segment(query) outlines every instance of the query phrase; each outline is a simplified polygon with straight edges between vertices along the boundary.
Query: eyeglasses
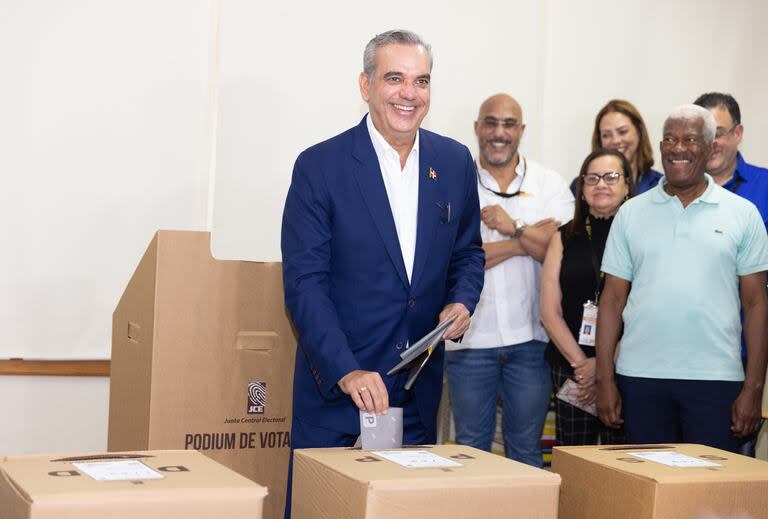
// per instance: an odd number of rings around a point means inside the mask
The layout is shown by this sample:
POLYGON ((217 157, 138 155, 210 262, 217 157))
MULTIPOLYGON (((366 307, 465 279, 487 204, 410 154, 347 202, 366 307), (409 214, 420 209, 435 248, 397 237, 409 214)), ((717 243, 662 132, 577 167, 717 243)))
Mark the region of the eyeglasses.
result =
POLYGON ((675 148, 680 142, 684 148, 697 147, 701 147, 704 145, 704 141, 700 137, 694 136, 688 136, 681 139, 671 136, 667 136, 662 139, 661 143, 661 147, 667 149, 675 148))
POLYGON ((620 172, 612 171, 603 174, 591 173, 586 174, 582 176, 582 180, 585 185, 594 186, 598 184, 602 179, 606 185, 614 185, 618 183, 619 179, 625 176, 625 174, 620 172))
POLYGON ((487 117, 480 121, 482 128, 487 131, 491 131, 495 130, 500 124, 504 130, 512 130, 520 126, 520 121, 512 118, 503 119, 499 119, 492 117, 487 117))
POLYGON ((733 125, 730 129, 726 130, 723 128, 718 128, 715 134, 715 139, 719 140, 733 133, 737 127, 739 125, 737 124, 733 125))

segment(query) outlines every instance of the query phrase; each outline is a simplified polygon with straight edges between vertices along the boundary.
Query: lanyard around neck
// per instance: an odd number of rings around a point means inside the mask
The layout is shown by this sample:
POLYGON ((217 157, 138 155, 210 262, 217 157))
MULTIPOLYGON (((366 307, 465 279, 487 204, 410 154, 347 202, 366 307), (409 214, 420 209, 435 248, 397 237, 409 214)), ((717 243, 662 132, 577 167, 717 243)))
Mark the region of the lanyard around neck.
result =
POLYGON ((595 297, 594 301, 596 305, 599 301, 599 298, 604 280, 604 274, 600 269, 599 259, 595 250, 592 238, 592 227, 589 215, 585 216, 585 227, 589 244, 593 270, 595 274, 595 281, 596 285, 595 290, 595 297))
POLYGON ((526 193, 521 191, 522 186, 527 170, 527 163, 525 157, 521 156, 523 167, 520 184, 520 188, 513 193, 506 193, 493 190, 486 186, 482 181, 479 171, 479 166, 476 170, 478 181, 481 187, 494 194, 500 197, 505 198, 511 198, 526 193))

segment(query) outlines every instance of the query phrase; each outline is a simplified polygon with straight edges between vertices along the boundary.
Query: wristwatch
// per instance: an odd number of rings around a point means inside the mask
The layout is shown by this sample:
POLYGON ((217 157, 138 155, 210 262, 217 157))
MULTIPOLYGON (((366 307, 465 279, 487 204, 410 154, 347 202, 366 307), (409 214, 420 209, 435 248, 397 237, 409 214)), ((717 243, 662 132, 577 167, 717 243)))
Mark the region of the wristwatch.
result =
POLYGON ((526 226, 525 222, 521 219, 514 219, 513 222, 515 226, 515 231, 512 237, 517 239, 521 237, 526 226))

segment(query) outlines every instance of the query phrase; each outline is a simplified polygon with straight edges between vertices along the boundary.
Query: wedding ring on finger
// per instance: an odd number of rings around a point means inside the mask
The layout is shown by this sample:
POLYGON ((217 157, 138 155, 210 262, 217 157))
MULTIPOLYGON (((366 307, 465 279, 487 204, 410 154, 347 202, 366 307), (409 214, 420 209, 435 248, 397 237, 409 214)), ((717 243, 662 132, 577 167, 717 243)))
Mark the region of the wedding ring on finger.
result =
POLYGON ((363 392, 368 391, 368 388, 364 386, 360 386, 362 387, 358 388, 357 392, 362 395, 363 392))

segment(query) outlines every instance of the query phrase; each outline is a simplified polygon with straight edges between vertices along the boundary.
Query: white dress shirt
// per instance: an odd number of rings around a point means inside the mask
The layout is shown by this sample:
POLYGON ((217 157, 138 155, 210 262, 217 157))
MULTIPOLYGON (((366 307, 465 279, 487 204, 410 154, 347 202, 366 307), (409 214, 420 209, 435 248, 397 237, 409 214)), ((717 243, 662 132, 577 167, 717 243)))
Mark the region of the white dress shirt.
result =
POLYGON ((378 160, 395 225, 402 256, 409 281, 411 280, 415 253, 417 226, 419 179, 419 135, 417 131, 414 144, 402 169, 400 165, 400 156, 394 148, 389 145, 373 124, 369 113, 366 120, 368 130, 378 160))
MULTIPOLYGON (((514 256, 485 271, 484 286, 469 329, 460 344, 447 342, 446 347, 450 350, 469 348, 491 348, 518 344, 533 340, 547 341, 548 337, 540 322, 539 297, 541 263, 529 256, 514 256)), ((517 176, 505 192, 512 193, 520 189, 520 195, 508 199, 494 194, 478 184, 480 206, 499 205, 514 219, 522 219, 527 226, 546 218, 554 218, 565 224, 572 219, 574 208, 574 199, 565 180, 557 173, 521 156, 516 170, 517 176)), ((481 222, 481 235, 484 243, 511 239, 481 222)), ((500 191, 498 184, 491 174, 478 164, 478 173, 483 184, 494 191, 500 191)))

